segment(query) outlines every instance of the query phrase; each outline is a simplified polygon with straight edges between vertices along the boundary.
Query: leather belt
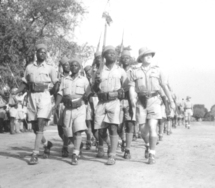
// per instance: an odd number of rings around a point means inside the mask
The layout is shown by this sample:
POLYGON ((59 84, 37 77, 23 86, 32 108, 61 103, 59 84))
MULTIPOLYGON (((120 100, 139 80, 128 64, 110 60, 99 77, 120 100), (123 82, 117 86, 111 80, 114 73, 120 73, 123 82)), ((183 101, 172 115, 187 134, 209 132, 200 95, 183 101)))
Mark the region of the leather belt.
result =
POLYGON ((30 91, 33 93, 39 92, 43 92, 49 88, 49 84, 47 83, 30 83, 29 86, 30 91))
POLYGON ((157 92, 153 93, 151 93, 139 92, 138 95, 138 97, 145 96, 147 98, 151 98, 156 96, 159 94, 157 92))
POLYGON ((74 101, 73 99, 73 101, 69 99, 64 99, 64 104, 65 108, 70 109, 76 109, 82 106, 82 99, 76 100, 74 101))
POLYGON ((116 91, 112 92, 100 93, 96 94, 98 95, 99 102, 107 102, 115 100, 118 98, 118 92, 116 91))

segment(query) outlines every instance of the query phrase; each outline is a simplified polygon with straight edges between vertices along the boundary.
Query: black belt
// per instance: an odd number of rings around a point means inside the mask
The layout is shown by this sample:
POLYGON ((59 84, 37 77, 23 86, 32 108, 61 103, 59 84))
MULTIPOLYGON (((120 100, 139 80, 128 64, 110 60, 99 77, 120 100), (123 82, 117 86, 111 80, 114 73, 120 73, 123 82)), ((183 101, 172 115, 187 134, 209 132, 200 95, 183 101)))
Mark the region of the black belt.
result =
POLYGON ((29 88, 32 93, 43 92, 49 88, 48 86, 50 85, 46 83, 30 83, 29 86, 29 88))
POLYGON ((138 95, 138 97, 145 96, 147 98, 151 98, 156 96, 159 94, 157 92, 153 93, 149 93, 139 92, 138 95))
POLYGON ((111 92, 101 93, 97 93, 99 101, 100 102, 107 102, 115 100, 118 98, 118 92, 114 91, 116 92, 111 92))
POLYGON ((65 101, 64 99, 64 104, 65 108, 70 109, 76 109, 82 106, 82 99, 81 99, 74 101, 67 99, 65 101))
POLYGON ((154 97, 158 95, 157 91, 156 93, 149 93, 141 92, 137 94, 139 95, 138 96, 139 100, 145 109, 147 106, 148 99, 154 97))

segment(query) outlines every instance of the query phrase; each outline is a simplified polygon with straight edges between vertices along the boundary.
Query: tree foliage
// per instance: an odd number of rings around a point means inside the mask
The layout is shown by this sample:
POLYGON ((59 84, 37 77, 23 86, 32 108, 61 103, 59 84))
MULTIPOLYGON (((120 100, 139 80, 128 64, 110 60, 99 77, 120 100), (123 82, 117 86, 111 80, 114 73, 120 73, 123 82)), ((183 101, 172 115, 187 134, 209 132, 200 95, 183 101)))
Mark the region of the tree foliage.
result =
POLYGON ((207 110, 204 105, 196 104, 193 106, 193 117, 197 119, 197 120, 201 118, 204 118, 208 111, 207 110))
POLYGON ((57 62, 62 55, 79 56, 85 61, 91 54, 93 50, 92 46, 88 46, 87 44, 80 46, 70 40, 74 37, 74 31, 82 19, 84 14, 87 13, 82 3, 75 0, 0 0, 0 64, 1 84, 8 83, 10 86, 14 85, 14 78, 17 79, 19 77, 20 71, 24 69, 25 65, 33 61, 35 51, 34 47, 36 43, 45 42, 49 48, 49 54, 52 61, 57 62), (14 77, 12 76, 11 71, 13 72, 14 77))

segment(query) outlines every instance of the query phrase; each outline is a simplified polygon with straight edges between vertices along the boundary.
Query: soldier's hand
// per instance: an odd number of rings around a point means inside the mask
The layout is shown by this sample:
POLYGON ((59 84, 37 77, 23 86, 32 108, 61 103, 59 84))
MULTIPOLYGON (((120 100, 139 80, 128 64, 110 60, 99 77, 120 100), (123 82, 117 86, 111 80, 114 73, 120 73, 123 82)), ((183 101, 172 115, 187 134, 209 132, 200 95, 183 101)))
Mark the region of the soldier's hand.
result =
POLYGON ((52 114, 55 114, 57 109, 57 106, 55 104, 52 108, 52 114))
POLYGON ((100 74, 97 74, 95 78, 95 83, 98 84, 102 81, 101 80, 100 74))
POLYGON ((172 103, 171 101, 170 106, 174 111, 176 108, 175 103, 173 102, 172 103))

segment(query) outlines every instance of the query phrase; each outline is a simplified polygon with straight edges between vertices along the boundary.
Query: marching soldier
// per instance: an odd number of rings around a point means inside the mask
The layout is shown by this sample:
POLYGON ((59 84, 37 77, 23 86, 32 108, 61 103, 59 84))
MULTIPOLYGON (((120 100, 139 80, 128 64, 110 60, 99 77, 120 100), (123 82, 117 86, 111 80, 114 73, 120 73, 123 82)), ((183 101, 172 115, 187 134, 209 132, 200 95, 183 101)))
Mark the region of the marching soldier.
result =
POLYGON ((101 71, 100 75, 96 77, 94 89, 97 93, 99 101, 98 105, 96 109, 95 118, 95 129, 99 129, 99 133, 102 138, 104 142, 108 143, 108 139, 107 130, 108 128, 110 135, 110 146, 108 149, 108 158, 107 165, 114 165, 115 161, 116 151, 118 143, 118 138, 117 129, 120 122, 120 99, 123 94, 123 89, 127 81, 127 77, 126 73, 120 66, 116 65, 116 60, 117 60, 115 48, 111 46, 105 46, 103 53, 103 57, 105 58, 106 62, 101 71))
POLYGON ((56 103, 54 107, 53 106, 53 110, 54 112, 62 100, 65 106, 63 123, 64 125, 64 130, 66 130, 67 137, 73 137, 74 150, 73 151, 72 160, 71 164, 73 165, 77 165, 78 163, 78 157, 80 153, 80 151, 82 140, 81 133, 87 129, 85 120, 86 118, 86 109, 84 101, 85 99, 88 95, 90 91, 89 83, 86 77, 81 76, 79 72, 81 68, 81 63, 79 59, 72 59, 70 62, 70 67, 71 75, 67 75, 69 76, 63 78, 61 83, 60 85, 60 89, 58 93, 56 103))
POLYGON ((174 103, 169 91, 166 80, 160 68, 152 64, 152 59, 156 53, 148 48, 141 48, 139 51, 139 56, 137 60, 138 62, 142 63, 142 66, 132 71, 129 91, 130 93, 130 99, 132 103, 132 108, 134 115, 136 109, 137 120, 141 126, 141 133, 146 145, 145 157, 148 158, 148 164, 155 164, 155 148, 157 141, 157 134, 156 130, 158 119, 161 119, 161 106, 160 108, 161 101, 158 96, 158 92, 161 86, 165 94, 169 100, 172 108, 174 109, 175 107, 174 103), (136 100, 136 92, 138 96, 138 100, 136 100))
MULTIPOLYGON (((66 131, 64 130, 63 123, 63 113, 65 108, 63 103, 60 103, 56 111, 56 113, 54 113, 54 121, 56 125, 57 123, 58 129, 58 133, 61 138, 63 142, 62 155, 62 157, 68 157, 69 155, 68 149, 68 145, 69 145, 71 141, 69 140, 72 138, 67 137, 66 131)), ((59 69, 59 73, 60 83, 61 83, 64 77, 66 77, 70 75, 70 70, 69 59, 67 57, 63 57, 60 61, 59 63, 61 64, 60 67, 60 69, 62 65, 63 73, 59 69)), ((55 100, 57 96, 58 95, 55 95, 55 100)))
POLYGON ((93 136, 97 139, 95 140, 98 141, 98 131, 95 131, 94 126, 94 124, 95 110, 98 103, 98 98, 95 92, 93 92, 92 87, 92 77, 94 76, 93 73, 93 67, 91 66, 87 66, 84 68, 86 76, 89 82, 91 89, 91 93, 88 98, 87 105, 87 109, 86 122, 88 129, 86 132, 87 137, 86 146, 86 150, 90 150, 91 149, 93 136))
MULTIPOLYGON (((98 97, 96 93, 93 89, 93 86, 97 72, 102 62, 102 56, 101 52, 96 52, 94 55, 94 61, 92 66, 92 70, 91 77, 89 82, 91 87, 91 93, 88 98, 87 114, 86 121, 88 128, 91 127, 92 131, 93 134, 96 140, 96 144, 95 142, 96 147, 98 147, 98 152, 96 156, 96 157, 101 158, 104 156, 104 148, 103 144, 104 144, 102 139, 99 135, 99 132, 97 128, 96 130, 94 124, 95 118, 95 114, 98 103, 99 102, 98 97)), ((108 138, 107 141, 107 145, 110 146, 110 142, 108 138)))
POLYGON ((26 67, 25 74, 23 78, 23 82, 17 91, 14 92, 14 94, 18 94, 28 87, 29 89, 27 109, 28 109, 28 120, 32 122, 34 132, 36 136, 34 148, 29 164, 33 165, 38 163, 39 150, 41 142, 43 143, 44 147, 44 153, 43 157, 48 158, 50 154, 50 150, 53 144, 49 141, 47 141, 43 135, 44 128, 50 118, 51 114, 52 104, 51 100, 50 89, 54 94, 57 91, 59 86, 56 72, 53 66, 46 62, 47 50, 47 46, 44 44, 37 44, 36 47, 36 51, 37 61, 34 62, 26 67), (54 84, 54 86, 51 90, 50 85, 54 84))
MULTIPOLYGON (((135 124, 135 115, 134 117, 130 117, 133 116, 131 109, 131 104, 129 98, 129 88, 127 87, 128 88, 124 88, 125 96, 125 98, 121 100, 121 104, 120 119, 120 124, 119 129, 120 127, 119 136, 121 137, 122 141, 122 151, 125 151, 124 156, 125 159, 130 159, 131 157, 130 150, 131 144, 133 137, 134 128, 135 124), (125 124, 126 137, 124 141, 124 130, 123 132, 124 126, 124 122, 125 124)), ((126 50, 124 51, 123 51, 120 59, 120 63, 122 64, 124 70, 126 71, 128 79, 129 81, 131 73, 132 69, 130 65, 131 59, 130 51, 126 50)))
POLYGON ((193 114, 193 107, 192 103, 190 99, 192 98, 190 97, 188 95, 184 104, 185 116, 185 127, 189 129, 190 129, 190 126, 191 118, 193 114))

